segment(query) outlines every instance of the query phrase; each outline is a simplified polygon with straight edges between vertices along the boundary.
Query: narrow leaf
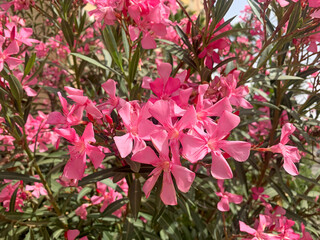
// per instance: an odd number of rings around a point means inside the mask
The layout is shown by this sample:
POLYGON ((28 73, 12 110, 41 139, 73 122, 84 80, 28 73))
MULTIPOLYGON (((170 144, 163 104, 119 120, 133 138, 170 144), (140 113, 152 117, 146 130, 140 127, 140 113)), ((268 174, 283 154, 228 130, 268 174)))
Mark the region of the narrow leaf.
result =
POLYGON ((17 180, 21 180, 25 182, 31 183, 36 182, 41 182, 40 180, 31 176, 17 173, 13 172, 0 172, 0 178, 1 180, 6 179, 17 180))
POLYGON ((105 66, 96 60, 91 58, 78 53, 71 53, 71 55, 73 55, 82 59, 88 62, 101 68, 105 70, 109 70, 118 75, 122 77, 123 77, 122 74, 111 68, 107 66, 105 66))
POLYGON ((123 198, 118 200, 117 200, 113 202, 109 205, 108 206, 100 216, 103 217, 110 215, 115 212, 115 211, 119 209, 125 204, 129 201, 128 200, 127 198, 123 198))
POLYGON ((141 189, 141 185, 139 179, 134 179, 130 186, 129 191, 129 199, 130 205, 132 212, 134 218, 137 219, 140 208, 141 202, 141 195, 142 197, 141 189))
POLYGON ((17 194, 19 187, 20 186, 17 186, 11 197, 10 202, 9 212, 14 212, 15 210, 15 206, 17 194))

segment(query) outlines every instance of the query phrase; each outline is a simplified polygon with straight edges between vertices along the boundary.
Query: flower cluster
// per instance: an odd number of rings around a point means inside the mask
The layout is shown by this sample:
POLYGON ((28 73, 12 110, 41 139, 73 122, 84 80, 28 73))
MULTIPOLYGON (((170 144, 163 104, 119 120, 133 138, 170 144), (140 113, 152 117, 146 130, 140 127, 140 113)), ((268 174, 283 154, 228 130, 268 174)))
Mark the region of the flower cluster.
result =
POLYGON ((3 184, 0 188, 1 217, 0 231, 11 224, 12 232, 20 232, 22 237, 37 237, 44 233, 58 237, 64 233, 65 239, 136 238, 170 238, 177 233, 176 240, 186 236, 198 239, 208 239, 209 235, 248 239, 313 239, 306 229, 318 222, 317 216, 319 191, 316 179, 318 168, 308 166, 308 162, 317 163, 316 152, 319 147, 319 85, 318 57, 320 0, 266 0, 250 1, 238 23, 224 17, 232 1, 205 0, 200 15, 191 15, 180 0, 95 0, 59 1, 7 0, 0 3, 0 178, 3 184), (298 224, 290 218, 295 202, 298 216, 312 221, 298 224), (232 221, 237 228, 227 229, 232 221), (220 216, 224 229, 220 230, 220 216), (302 235, 297 233, 300 224, 302 235), (271 15, 278 19, 270 21, 271 15), (300 94, 308 95, 305 100, 300 94))

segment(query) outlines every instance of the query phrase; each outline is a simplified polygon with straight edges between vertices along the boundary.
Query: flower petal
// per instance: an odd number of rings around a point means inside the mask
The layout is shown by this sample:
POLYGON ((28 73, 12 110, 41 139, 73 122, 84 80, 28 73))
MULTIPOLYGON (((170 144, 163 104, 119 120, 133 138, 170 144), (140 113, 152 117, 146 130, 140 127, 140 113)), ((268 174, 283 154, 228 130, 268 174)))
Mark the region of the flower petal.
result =
POLYGON ((177 202, 176 193, 170 172, 164 172, 163 175, 163 182, 160 197, 164 204, 167 205, 177 205, 177 202))
POLYGON ((171 170, 172 173, 175 179, 178 189, 183 192, 188 192, 193 182, 195 177, 195 173, 191 171, 185 167, 175 164, 173 164, 171 170))
POLYGON ((146 198, 148 198, 150 194, 150 193, 159 177, 159 176, 161 172, 160 170, 158 174, 156 174, 152 175, 145 183, 143 187, 143 190, 146 196, 146 198))
POLYGON ((250 154, 250 152, 251 144, 247 142, 241 141, 228 141, 222 140, 218 142, 218 147, 222 149, 232 157, 236 160, 242 162, 247 160, 250 154))
POLYGON ((94 137, 93 125, 90 121, 90 123, 88 123, 85 129, 81 138, 84 142, 94 142, 96 141, 94 137))
POLYGON ((224 138, 227 134, 229 134, 231 130, 235 128, 240 122, 240 118, 236 115, 230 112, 226 111, 224 111, 219 120, 217 125, 216 130, 213 135, 215 138, 220 139, 224 138))
POLYGON ((167 63, 161 63, 157 65, 158 72, 160 76, 164 81, 165 82, 167 82, 169 78, 172 71, 172 67, 171 64, 167 63))
POLYGON ((229 211, 230 209, 229 205, 229 201, 227 197, 222 197, 220 201, 218 202, 217 207, 219 211, 224 212, 229 211))
POLYGON ((140 151, 139 151, 132 156, 131 160, 136 162, 148 164, 155 165, 159 162, 160 162, 160 160, 153 150, 148 146, 146 147, 140 151))
POLYGON ((281 136, 280 141, 282 144, 286 144, 289 140, 289 136, 296 130, 296 128, 293 124, 289 123, 286 123, 282 128, 281 132, 281 136))
POLYGON ((244 223, 245 222, 239 221, 240 231, 242 232, 246 232, 252 235, 255 235, 257 231, 244 223))
POLYGON ((201 138, 186 134, 183 134, 180 139, 180 141, 183 147, 182 154, 186 159, 193 163, 197 162, 198 160, 202 160, 207 154, 209 152, 209 148, 207 146, 206 141, 205 141, 201 138))
POLYGON ((133 141, 132 136, 128 133, 122 136, 115 136, 114 139, 116 145, 122 158, 124 158, 130 154, 132 150, 133 145, 133 141))
POLYGON ((143 36, 141 43, 143 48, 146 49, 155 49, 157 46, 156 41, 155 43, 154 37, 153 39, 149 33, 146 34, 144 34, 144 38, 143 36))
POLYGON ((219 179, 230 179, 234 176, 233 175, 232 171, 228 163, 225 159, 220 152, 214 151, 210 154, 212 154, 212 158, 211 173, 214 178, 219 179))
POLYGON ((96 169, 100 166, 103 159, 104 159, 105 155, 98 147, 90 145, 87 145, 87 150, 86 152, 89 157, 95 168, 96 169))

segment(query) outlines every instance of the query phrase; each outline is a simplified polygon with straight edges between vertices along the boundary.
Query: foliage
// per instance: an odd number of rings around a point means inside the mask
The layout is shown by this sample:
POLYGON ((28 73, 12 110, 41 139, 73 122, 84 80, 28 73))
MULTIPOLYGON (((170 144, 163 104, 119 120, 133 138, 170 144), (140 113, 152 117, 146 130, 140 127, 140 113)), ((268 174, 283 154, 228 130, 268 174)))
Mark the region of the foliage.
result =
POLYGON ((22 1, 15 0, 0 2, 1 35, 0 40, 0 175, 0 239, 280 239, 319 239, 319 197, 320 193, 319 156, 320 111, 319 54, 320 4, 315 0, 248 0, 248 4, 237 22, 225 17, 231 5, 236 3, 232 0, 203 0, 203 9, 198 15, 190 13, 179 0, 115 0, 111 1, 95 0, 22 1))

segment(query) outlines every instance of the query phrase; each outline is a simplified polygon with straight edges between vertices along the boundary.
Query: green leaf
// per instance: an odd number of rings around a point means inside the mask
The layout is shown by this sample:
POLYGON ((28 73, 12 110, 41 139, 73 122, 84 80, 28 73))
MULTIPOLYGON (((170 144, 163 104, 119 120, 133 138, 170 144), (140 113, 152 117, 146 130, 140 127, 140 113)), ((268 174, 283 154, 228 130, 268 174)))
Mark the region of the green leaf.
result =
POLYGON ((289 200, 286 195, 282 189, 279 185, 269 178, 271 182, 272 187, 276 190, 276 192, 280 195, 282 199, 289 203, 290 203, 289 200))
POLYGON ((218 64, 212 69, 212 72, 214 72, 219 68, 226 64, 228 64, 228 63, 233 61, 238 59, 236 58, 238 57, 231 57, 229 58, 228 58, 222 61, 218 64))
POLYGON ((122 206, 128 202, 128 199, 127 198, 123 198, 118 200, 117 200, 108 205, 108 206, 100 215, 100 217, 104 217, 109 215, 113 215, 111 214, 113 213, 117 210, 121 208, 122 206))
POLYGON ((61 237, 59 236, 65 232, 65 230, 63 229, 59 229, 57 230, 52 234, 52 238, 55 239, 61 239, 58 237, 61 237))
POLYGON ((278 176, 278 179, 280 180, 277 181, 281 187, 284 192, 289 196, 290 196, 291 202, 292 204, 296 204, 295 201, 294 195, 293 194, 291 190, 284 182, 282 175, 278 166, 276 164, 275 169, 276 167, 276 172, 278 176))
POLYGON ((320 70, 320 68, 316 67, 311 67, 306 70, 297 74, 298 77, 305 78, 310 75, 320 70))
POLYGON ((17 115, 15 115, 10 118, 21 127, 23 127, 25 124, 24 120, 19 116, 17 115))
POLYGON ((313 179, 307 177, 300 174, 294 177, 299 178, 307 182, 311 183, 315 185, 320 186, 320 183, 317 181, 313 179))
POLYGON ((124 72, 122 64, 122 58, 121 54, 119 54, 118 50, 118 46, 115 39, 113 32, 110 26, 106 26, 101 35, 102 35, 104 42, 104 44, 106 48, 109 52, 117 66, 124 72))
POLYGON ((140 57, 140 47, 139 45, 136 49, 134 54, 130 62, 129 63, 129 79, 128 84, 130 90, 132 85, 132 84, 135 78, 140 57))
POLYGON ((174 43, 167 40, 162 39, 158 39, 158 41, 163 42, 169 44, 164 48, 168 51, 173 55, 177 57, 178 58, 183 61, 195 70, 197 70, 197 67, 195 63, 192 59, 187 51, 183 49, 179 46, 174 43))
POLYGON ((214 20, 213 22, 215 27, 221 20, 222 20, 230 8, 233 2, 233 0, 218 0, 216 3, 214 8, 212 9, 213 13, 214 20))
POLYGON ((102 180, 101 182, 111 188, 120 193, 124 196, 126 196, 126 195, 121 187, 115 182, 114 181, 115 177, 114 176, 112 180, 109 178, 102 180))
POLYGON ((270 75, 265 77, 265 80, 276 80, 280 81, 281 79, 281 81, 286 80, 304 80, 303 78, 296 76, 282 75, 270 74, 270 75))
POLYGON ((122 39, 122 40, 125 52, 126 58, 129 59, 129 45, 126 34, 125 30, 122 28, 121 27, 122 39))
POLYGON ((250 103, 257 105, 265 106, 270 108, 275 109, 280 111, 281 109, 273 104, 266 102, 251 101, 250 103))
POLYGON ((294 9, 290 15, 289 21, 286 33, 288 34, 292 32, 298 28, 299 28, 299 24, 298 23, 300 19, 301 10, 301 6, 298 5, 300 4, 295 4, 295 5, 294 9))
MULTIPOLYGON (((120 173, 131 173, 133 172, 128 165, 123 167, 115 167, 107 169, 102 170, 91 174, 85 177, 81 180, 79 181, 78 186, 82 186, 87 184, 95 182, 100 181, 107 178, 112 177, 120 173)), ((149 165, 141 165, 139 172, 140 173, 148 173, 148 174, 155 168, 149 165)))
POLYGON ((38 182, 42 182, 40 180, 31 176, 17 173, 13 172, 0 172, 0 178, 1 180, 6 179, 17 180, 21 180, 28 183, 38 182))
POLYGON ((193 47, 191 43, 190 44, 189 39, 182 29, 177 25, 175 27, 178 34, 182 40, 189 49, 191 52, 193 48, 193 47))
POLYGON ((267 46, 262 52, 260 57, 258 61, 257 68, 260 68, 265 62, 269 60, 273 53, 273 46, 275 45, 271 44, 267 46))
POLYGON ((34 232, 33 228, 29 228, 29 232, 28 233, 25 237, 25 240, 34 240, 35 239, 34 232))
POLYGON ((23 90, 21 82, 13 75, 10 75, 8 79, 7 79, 9 83, 11 94, 12 92, 12 95, 18 103, 21 103, 21 101, 23 97, 23 90))
POLYGON ((81 199, 92 191, 92 188, 90 187, 86 187, 82 189, 79 193, 77 197, 77 201, 80 202, 81 199))
POLYGON ((108 169, 105 169, 91 174, 85 177, 81 180, 79 181, 78 186, 83 186, 87 184, 96 182, 101 180, 104 179, 111 177, 114 175, 114 170, 117 168, 112 168, 108 169))
POLYGON ((107 66, 105 66, 96 60, 91 58, 78 53, 71 53, 71 55, 73 55, 82 59, 92 64, 105 70, 107 70, 111 71, 119 76, 123 77, 123 75, 115 70, 107 66))
POLYGON ((23 78, 30 73, 31 70, 35 62, 36 58, 36 54, 34 53, 33 52, 30 58, 29 57, 27 63, 24 70, 24 76, 23 78))
POLYGON ((235 170, 237 174, 238 179, 239 178, 243 191, 247 197, 249 191, 248 182, 247 183, 246 173, 242 163, 240 162, 235 161, 234 163, 235 165, 235 170))
POLYGON ((232 22, 236 17, 237 16, 235 16, 231 18, 226 21, 214 30, 214 34, 215 33, 222 29, 232 22))
POLYGON ((126 163, 130 166, 130 168, 133 172, 138 173, 140 169, 141 165, 139 162, 132 161, 131 159, 127 158, 126 160, 125 158, 126 163))
MULTIPOLYGON (((252 10, 255 15, 263 25, 264 21, 261 15, 262 11, 262 10, 259 3, 255 0, 248 0, 248 2, 252 10)), ((274 32, 274 28, 272 24, 266 15, 265 18, 267 25, 267 31, 270 35, 271 34, 274 32)))
POLYGON ((176 225, 176 221, 173 221, 171 217, 165 213, 163 213, 158 220, 159 223, 162 228, 170 237, 170 239, 173 239, 178 240, 182 239, 178 229, 176 225))
POLYGON ((70 25, 66 20, 62 19, 61 22, 61 29, 66 40, 71 49, 73 48, 74 44, 74 35, 70 25))
POLYGON ((134 225, 130 222, 128 218, 127 217, 124 223, 124 227, 123 231, 124 229, 123 238, 121 238, 125 240, 129 240, 133 239, 134 235, 134 225))
POLYGON ((156 235, 155 234, 149 231, 146 231, 142 230, 139 232, 141 232, 143 236, 144 236, 148 239, 156 240, 160 240, 162 238, 158 238, 160 237, 156 235))
POLYGON ((43 68, 47 60, 49 55, 41 62, 41 63, 37 70, 33 73, 31 77, 28 78, 27 82, 30 82, 31 81, 39 75, 43 68))
MULTIPOLYGON (((10 219, 11 220, 24 220, 32 217, 32 214, 28 213, 14 212, 10 212, 10 211, 5 214, 6 218, 10 219)), ((17 189, 19 188, 18 186, 17 189)))
POLYGON ((15 210, 15 206, 17 194, 19 187, 20 186, 17 186, 11 197, 10 202, 9 212, 14 212, 15 210))
POLYGON ((142 195, 141 190, 141 184, 139 180, 140 179, 134 179, 131 184, 129 190, 129 201, 133 217, 136 219, 137 219, 139 211, 140 211, 141 199, 142 195))
POLYGON ((233 29, 226 31, 223 32, 218 35, 217 35, 211 39, 210 39, 209 43, 211 43, 217 40, 231 35, 239 32, 244 32, 250 30, 246 28, 242 28, 240 29, 233 29))

